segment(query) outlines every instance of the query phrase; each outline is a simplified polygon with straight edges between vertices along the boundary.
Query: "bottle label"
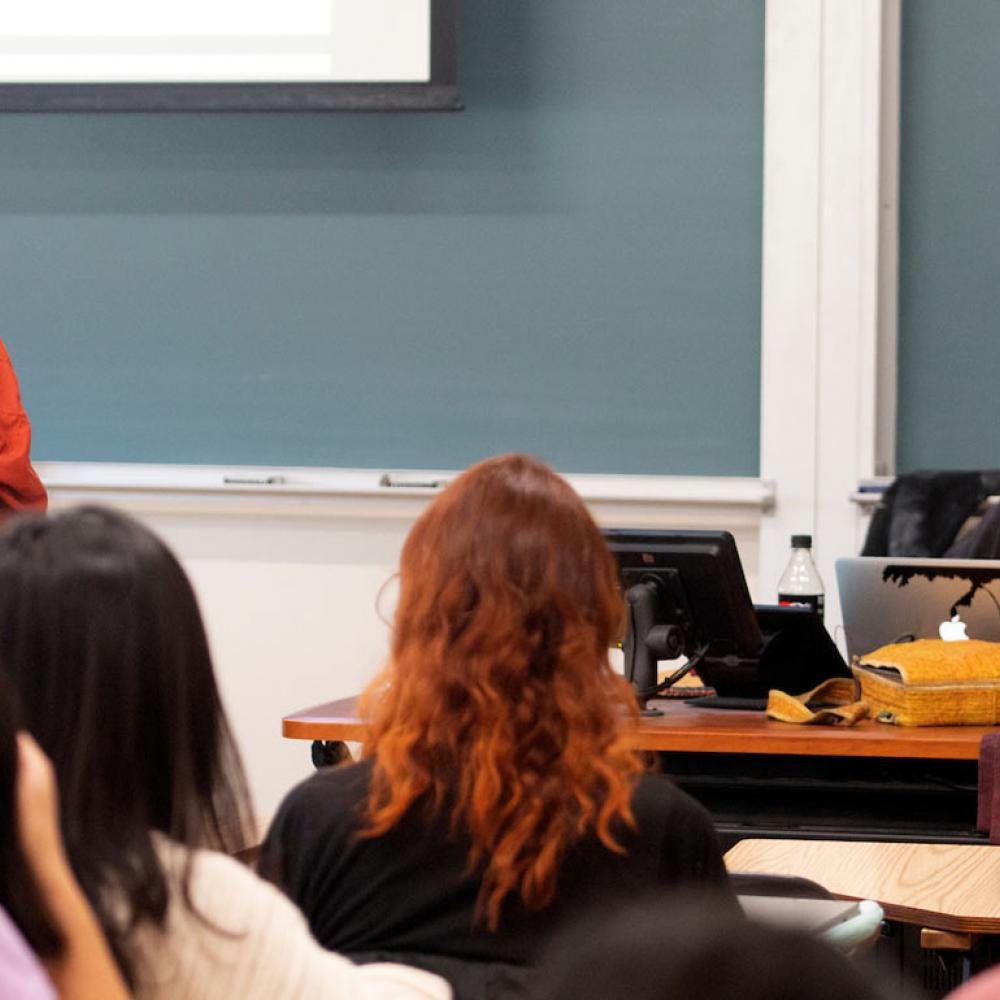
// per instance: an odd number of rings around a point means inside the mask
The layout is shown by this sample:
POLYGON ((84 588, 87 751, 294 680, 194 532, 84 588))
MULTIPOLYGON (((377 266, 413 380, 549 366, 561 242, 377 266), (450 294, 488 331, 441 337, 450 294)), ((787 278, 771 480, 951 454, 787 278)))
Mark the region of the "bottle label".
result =
POLYGON ((784 607, 808 607, 822 619, 824 617, 825 605, 825 594, 819 594, 808 595, 802 594, 792 594, 778 593, 778 605, 784 607))

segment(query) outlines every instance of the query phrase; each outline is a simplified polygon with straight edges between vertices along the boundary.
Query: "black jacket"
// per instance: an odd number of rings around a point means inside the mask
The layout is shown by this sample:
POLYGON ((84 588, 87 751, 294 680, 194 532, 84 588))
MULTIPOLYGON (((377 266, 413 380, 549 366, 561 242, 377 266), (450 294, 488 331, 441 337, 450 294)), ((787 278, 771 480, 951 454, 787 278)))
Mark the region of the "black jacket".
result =
POLYGON ((555 901, 543 911, 528 911, 517 901, 506 902, 499 931, 492 933, 475 920, 475 906, 482 870, 468 871, 468 838, 450 833, 447 817, 433 818, 417 803, 389 833, 377 838, 359 838, 372 770, 371 761, 319 772, 292 791, 281 806, 263 846, 261 873, 277 882, 303 910, 319 943, 359 961, 396 960, 438 972, 451 982, 458 1000, 483 1000, 522 996, 537 954, 555 927, 587 907, 658 886, 708 884, 728 890, 728 882, 716 835, 706 811, 664 776, 646 775, 639 779, 632 800, 638 830, 621 835, 628 853, 615 855, 590 834, 569 850, 562 863, 555 901))
POLYGON ((899 476, 887 490, 872 517, 861 554, 865 556, 887 556, 965 558, 1000 558, 1000 508, 990 508, 979 525, 956 543, 956 536, 967 519, 976 513, 987 497, 1000 493, 1000 471, 920 471, 899 476))

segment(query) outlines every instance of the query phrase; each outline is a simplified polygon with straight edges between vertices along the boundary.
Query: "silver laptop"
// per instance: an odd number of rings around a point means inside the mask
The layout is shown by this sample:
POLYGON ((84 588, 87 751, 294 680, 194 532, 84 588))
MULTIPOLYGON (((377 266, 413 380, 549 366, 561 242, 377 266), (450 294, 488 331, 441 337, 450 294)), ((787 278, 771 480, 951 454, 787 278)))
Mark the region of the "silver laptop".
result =
POLYGON ((906 638, 957 638, 964 634, 971 639, 1000 641, 1000 561, 877 557, 856 557, 837 559, 836 569, 848 657, 860 656, 886 644, 906 638))

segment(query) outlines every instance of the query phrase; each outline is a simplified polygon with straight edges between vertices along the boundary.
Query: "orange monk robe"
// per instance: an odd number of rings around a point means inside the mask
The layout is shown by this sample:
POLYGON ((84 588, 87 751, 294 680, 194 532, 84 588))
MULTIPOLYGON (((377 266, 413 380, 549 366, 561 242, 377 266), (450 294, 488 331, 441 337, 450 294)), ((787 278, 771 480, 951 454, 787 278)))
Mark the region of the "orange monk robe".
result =
POLYGON ((17 378, 3 342, 0 340, 0 508, 46 510, 47 493, 30 462, 31 427, 21 401, 17 378))

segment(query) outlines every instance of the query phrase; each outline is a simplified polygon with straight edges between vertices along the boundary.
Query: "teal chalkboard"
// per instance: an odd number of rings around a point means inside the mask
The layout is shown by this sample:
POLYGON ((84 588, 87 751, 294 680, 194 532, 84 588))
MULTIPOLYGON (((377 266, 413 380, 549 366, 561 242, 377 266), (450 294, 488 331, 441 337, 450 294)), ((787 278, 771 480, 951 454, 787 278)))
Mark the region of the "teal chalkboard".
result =
POLYGON ((1000 4, 971 0, 906 0, 903 6, 900 181, 899 350, 898 467, 901 472, 923 467, 996 468, 1000 463, 1000 443, 995 404, 1000 376, 1000 122, 996 113, 1000 85, 1000 4))
POLYGON ((39 459, 392 468, 456 468, 493 452, 520 448, 540 454, 567 472, 756 475, 758 466, 763 0, 703 3, 632 0, 625 6, 597 0, 464 0, 460 14, 459 83, 466 111, 430 115, 0 116, 0 329, 22 377, 39 459))

